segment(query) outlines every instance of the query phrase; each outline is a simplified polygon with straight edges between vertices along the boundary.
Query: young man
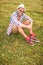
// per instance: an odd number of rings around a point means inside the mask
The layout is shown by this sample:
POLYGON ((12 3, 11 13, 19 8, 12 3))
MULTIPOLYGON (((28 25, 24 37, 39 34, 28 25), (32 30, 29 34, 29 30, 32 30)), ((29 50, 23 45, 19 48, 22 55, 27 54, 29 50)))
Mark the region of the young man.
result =
POLYGON ((30 45, 34 46, 34 44, 31 39, 36 40, 35 35, 32 30, 32 25, 33 21, 30 17, 23 13, 26 11, 26 10, 24 6, 24 4, 20 4, 17 8, 17 11, 13 13, 12 13, 9 26, 7 30, 7 34, 9 35, 14 32, 18 31, 25 39, 30 45), (23 28, 27 28, 30 33, 30 36, 26 36, 28 35, 25 33, 23 28), (23 20, 25 17, 26 21, 24 23, 23 20))

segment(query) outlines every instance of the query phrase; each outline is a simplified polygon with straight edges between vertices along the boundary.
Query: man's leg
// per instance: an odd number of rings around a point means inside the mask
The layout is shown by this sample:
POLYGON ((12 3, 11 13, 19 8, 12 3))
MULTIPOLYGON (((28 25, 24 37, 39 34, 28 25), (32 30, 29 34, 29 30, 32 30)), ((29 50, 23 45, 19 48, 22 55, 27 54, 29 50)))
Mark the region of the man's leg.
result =
POLYGON ((30 38, 36 42, 40 42, 37 38, 36 40, 35 34, 32 29, 32 26, 33 22, 31 23, 27 23, 30 21, 26 21, 27 25, 29 26, 28 29, 30 33, 30 38))
POLYGON ((29 26, 28 29, 31 35, 32 33, 33 35, 33 31, 32 28, 33 22, 29 22, 27 19, 24 23, 24 24, 29 26))
POLYGON ((18 30, 19 32, 26 40, 30 45, 34 46, 34 44, 30 39, 30 37, 26 35, 23 29, 19 26, 18 25, 18 30))
POLYGON ((23 37, 25 37, 26 39, 27 36, 24 31, 19 25, 18 28, 19 33, 23 35, 23 37))
POLYGON ((24 35, 22 36, 26 38, 27 36, 24 31, 20 26, 16 26, 14 25, 12 29, 12 33, 16 33, 18 32, 22 35, 24 35))
POLYGON ((13 26, 12 30, 12 34, 14 32, 15 33, 17 31, 21 34, 30 45, 34 46, 34 44, 30 39, 30 37, 26 35, 22 27, 18 26, 13 26))

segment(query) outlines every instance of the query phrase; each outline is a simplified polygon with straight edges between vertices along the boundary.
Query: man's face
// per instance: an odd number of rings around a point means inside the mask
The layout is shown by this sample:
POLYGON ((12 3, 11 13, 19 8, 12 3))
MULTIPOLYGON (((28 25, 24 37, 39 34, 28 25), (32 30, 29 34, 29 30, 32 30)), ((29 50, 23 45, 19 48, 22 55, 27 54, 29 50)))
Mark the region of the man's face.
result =
POLYGON ((22 16, 23 12, 24 14, 24 9, 23 8, 19 8, 18 11, 18 15, 21 16, 22 16))

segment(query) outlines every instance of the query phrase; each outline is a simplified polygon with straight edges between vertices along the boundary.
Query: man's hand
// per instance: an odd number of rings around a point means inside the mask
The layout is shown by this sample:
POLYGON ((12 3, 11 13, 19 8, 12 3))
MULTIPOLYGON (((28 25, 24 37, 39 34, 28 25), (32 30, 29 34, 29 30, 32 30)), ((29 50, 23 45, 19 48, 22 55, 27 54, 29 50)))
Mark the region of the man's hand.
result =
POLYGON ((29 28, 27 29, 31 28, 31 25, 27 25, 26 28, 29 28))

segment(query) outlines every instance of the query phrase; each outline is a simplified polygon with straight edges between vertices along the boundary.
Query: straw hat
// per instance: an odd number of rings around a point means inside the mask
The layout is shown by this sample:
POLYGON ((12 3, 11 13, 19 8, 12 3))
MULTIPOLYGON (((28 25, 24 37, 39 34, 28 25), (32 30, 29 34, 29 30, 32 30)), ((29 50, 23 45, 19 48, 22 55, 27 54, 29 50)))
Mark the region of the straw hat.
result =
POLYGON ((21 8, 25 9, 23 10, 26 11, 26 9, 24 5, 25 4, 20 4, 17 8, 17 9, 21 8))

